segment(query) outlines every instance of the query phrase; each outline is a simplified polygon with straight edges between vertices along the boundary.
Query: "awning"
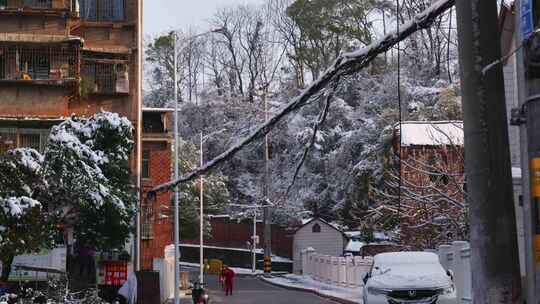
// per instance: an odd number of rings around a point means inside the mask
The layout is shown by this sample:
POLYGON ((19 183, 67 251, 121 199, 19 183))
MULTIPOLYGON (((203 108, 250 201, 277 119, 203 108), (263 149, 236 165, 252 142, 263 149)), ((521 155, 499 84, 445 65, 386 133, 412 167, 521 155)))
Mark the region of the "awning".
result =
POLYGON ((128 47, 122 46, 101 46, 99 47, 95 46, 85 46, 82 51, 89 52, 101 53, 120 54, 125 54, 127 55, 132 54, 132 49, 128 47))
POLYGON ((80 37, 68 35, 52 35, 44 34, 46 35, 38 34, 32 34, 10 33, 0 33, 0 42, 6 42, 39 43, 54 43, 73 42, 77 42, 83 45, 83 39, 80 37))

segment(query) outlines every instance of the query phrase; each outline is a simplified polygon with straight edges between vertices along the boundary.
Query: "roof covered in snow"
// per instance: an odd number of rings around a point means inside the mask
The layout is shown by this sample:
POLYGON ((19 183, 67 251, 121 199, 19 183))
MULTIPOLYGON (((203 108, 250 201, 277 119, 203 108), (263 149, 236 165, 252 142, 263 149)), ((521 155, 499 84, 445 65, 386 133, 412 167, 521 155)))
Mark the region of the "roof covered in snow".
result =
POLYGON ((317 221, 330 227, 333 229, 334 229, 341 233, 345 237, 347 237, 345 233, 342 230, 337 224, 331 223, 320 218, 314 217, 316 218, 303 219, 302 222, 302 226, 298 227, 297 230, 297 231, 301 229, 307 225, 314 221, 317 221))
POLYGON ((345 249, 346 252, 360 252, 361 248, 365 245, 366 245, 365 243, 357 240, 350 240, 347 245, 345 249))
MULTIPOLYGON (((402 132, 401 141, 401 146, 410 146, 414 145, 421 146, 461 145, 465 144, 464 143, 463 121, 408 121, 400 123, 402 132)), ((399 124, 395 126, 397 132, 399 135, 400 126, 399 124)))

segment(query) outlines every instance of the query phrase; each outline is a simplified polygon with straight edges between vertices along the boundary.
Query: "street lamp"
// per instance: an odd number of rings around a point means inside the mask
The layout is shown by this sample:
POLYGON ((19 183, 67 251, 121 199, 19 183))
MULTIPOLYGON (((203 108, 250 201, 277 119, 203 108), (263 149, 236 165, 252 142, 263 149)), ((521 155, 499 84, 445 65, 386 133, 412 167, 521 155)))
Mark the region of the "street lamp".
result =
MULTIPOLYGON (((178 70, 178 50, 177 46, 178 42, 178 36, 176 31, 173 31, 172 35, 174 40, 173 42, 174 54, 173 62, 174 72, 174 103, 175 107, 174 120, 174 178, 176 181, 179 177, 179 161, 178 157, 179 147, 178 137, 179 135, 178 124, 179 120, 178 115, 178 70)), ((174 188, 174 257, 175 261, 174 282, 174 304, 179 304, 180 302, 179 294, 180 280, 180 267, 179 260, 180 256, 179 247, 180 228, 179 223, 179 190, 178 185, 174 188)), ((224 29, 220 28, 196 35, 187 39, 190 40, 195 39, 204 35, 214 33, 219 33, 224 31, 224 29)))
MULTIPOLYGON (((204 177, 205 176, 201 175, 200 180, 200 225, 199 229, 200 237, 199 235, 200 247, 200 267, 199 280, 201 284, 204 283, 204 266, 203 262, 204 258, 203 238, 204 226, 204 211, 203 209, 204 205, 203 201, 204 197, 204 177)), ((213 132, 204 136, 202 130, 200 133, 200 166, 202 167, 204 164, 203 144, 211 137, 224 132, 228 129, 221 129, 221 130, 213 132)))

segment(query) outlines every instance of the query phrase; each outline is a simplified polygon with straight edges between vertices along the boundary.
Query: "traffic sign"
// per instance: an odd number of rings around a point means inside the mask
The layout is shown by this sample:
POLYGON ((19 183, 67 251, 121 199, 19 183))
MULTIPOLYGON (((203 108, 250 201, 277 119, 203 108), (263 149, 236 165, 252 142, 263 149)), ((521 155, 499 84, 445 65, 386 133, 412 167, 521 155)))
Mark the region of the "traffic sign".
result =
POLYGON ((532 34, 534 30, 533 9, 533 5, 532 0, 522 0, 521 7, 521 26, 523 37, 524 39, 528 39, 531 34, 532 34))

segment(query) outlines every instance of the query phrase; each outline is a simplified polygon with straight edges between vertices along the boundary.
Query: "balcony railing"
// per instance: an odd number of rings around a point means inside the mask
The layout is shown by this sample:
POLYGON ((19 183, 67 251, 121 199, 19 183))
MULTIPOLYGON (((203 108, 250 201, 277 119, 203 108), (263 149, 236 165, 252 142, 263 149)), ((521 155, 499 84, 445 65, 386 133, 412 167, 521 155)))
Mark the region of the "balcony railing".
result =
POLYGON ((23 45, 12 44, 0 45, 0 81, 11 80, 23 80, 27 81, 38 80, 74 80, 78 77, 77 68, 77 49, 69 45, 45 45, 21 44, 23 45))
POLYGON ((83 63, 81 69, 82 80, 81 87, 82 95, 91 95, 95 94, 102 95, 127 94, 129 93, 129 89, 128 66, 125 62, 121 61, 101 59, 90 59, 83 59, 83 63))
POLYGON ((72 1, 77 1, 75 0, 0 0, 0 9, 30 9, 39 10, 62 9, 70 9, 72 5, 72 1))
POLYGON ((125 13, 126 9, 125 0, 79 0, 79 5, 80 15, 82 19, 86 21, 99 22, 121 22, 126 21, 126 15, 125 13))

